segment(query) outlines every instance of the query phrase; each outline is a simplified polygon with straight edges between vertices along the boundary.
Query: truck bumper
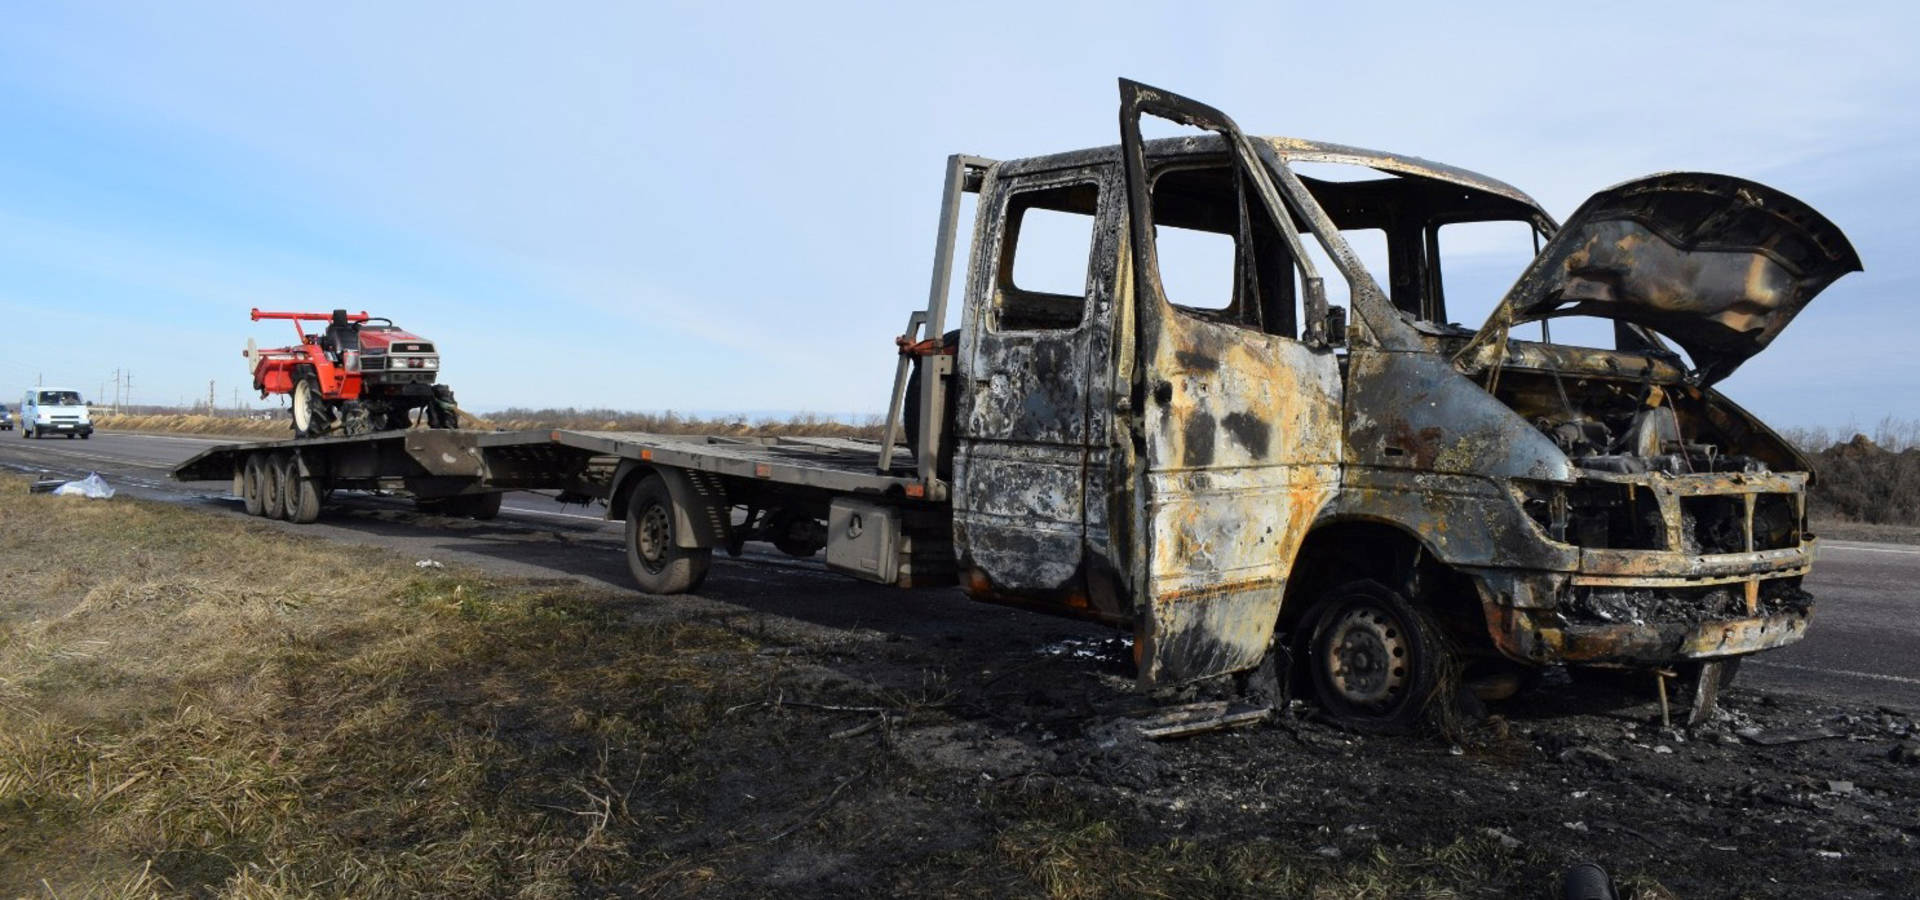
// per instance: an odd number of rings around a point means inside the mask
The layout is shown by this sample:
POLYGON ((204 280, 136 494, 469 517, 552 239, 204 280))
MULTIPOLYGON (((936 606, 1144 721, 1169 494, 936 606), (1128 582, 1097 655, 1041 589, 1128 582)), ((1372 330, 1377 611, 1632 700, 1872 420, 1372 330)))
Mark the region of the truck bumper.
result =
POLYGON ((89 423, 35 423, 32 430, 37 433, 90 435, 94 431, 93 426, 89 423))
POLYGON ((1800 580, 1810 566, 1814 545, 1810 542, 1786 550, 1689 558, 1675 567, 1618 566, 1618 560, 1595 559, 1575 572, 1482 571, 1474 573, 1494 647, 1510 659, 1535 664, 1562 663, 1627 666, 1655 666, 1736 656, 1791 644, 1803 637, 1813 611, 1813 598, 1800 589, 1800 580))

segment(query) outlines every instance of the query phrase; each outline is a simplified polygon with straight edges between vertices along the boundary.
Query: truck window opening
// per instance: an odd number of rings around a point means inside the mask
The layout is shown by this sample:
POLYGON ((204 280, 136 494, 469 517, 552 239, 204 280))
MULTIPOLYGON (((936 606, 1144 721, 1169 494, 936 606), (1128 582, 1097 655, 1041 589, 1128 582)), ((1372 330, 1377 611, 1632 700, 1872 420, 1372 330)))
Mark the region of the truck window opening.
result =
POLYGON ((1000 331, 1062 330, 1077 328, 1084 317, 1094 228, 1094 213, 1098 207, 1099 187, 1089 182, 1022 191, 1009 197, 1000 266, 997 273, 994 327, 1000 331))

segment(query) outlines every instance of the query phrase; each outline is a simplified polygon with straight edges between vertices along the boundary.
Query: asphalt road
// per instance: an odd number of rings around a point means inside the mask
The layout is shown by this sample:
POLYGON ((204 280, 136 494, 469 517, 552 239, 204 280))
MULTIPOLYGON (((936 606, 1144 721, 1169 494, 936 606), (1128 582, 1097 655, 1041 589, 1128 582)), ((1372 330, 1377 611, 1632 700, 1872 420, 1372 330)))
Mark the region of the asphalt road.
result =
MULTIPOLYGON (((1748 660, 1740 676, 1743 685, 1806 695, 1864 701, 1920 711, 1920 547, 1847 541, 1823 541, 1814 571, 1805 586, 1818 600, 1815 622, 1800 643, 1748 660)), ((420 515, 398 498, 353 494, 341 497, 318 524, 306 526, 266 523, 334 539, 368 543, 426 560, 468 562, 513 575, 570 578, 631 592, 617 524, 604 522, 593 510, 562 506, 547 496, 509 493, 498 521, 484 523, 420 515)), ((829 574, 817 563, 750 549, 740 560, 717 559, 713 575, 693 603, 711 603, 716 611, 761 611, 832 629, 877 629, 899 637, 945 635, 976 628, 1010 628, 1042 638, 1098 635, 1093 626, 964 601, 953 591, 902 592, 829 574)), ((79 477, 95 470, 118 489, 143 497, 195 504, 226 514, 243 515, 226 482, 173 483, 166 476, 173 465, 224 439, 103 432, 88 440, 20 440, 15 432, 0 432, 0 468, 44 476, 79 477)))

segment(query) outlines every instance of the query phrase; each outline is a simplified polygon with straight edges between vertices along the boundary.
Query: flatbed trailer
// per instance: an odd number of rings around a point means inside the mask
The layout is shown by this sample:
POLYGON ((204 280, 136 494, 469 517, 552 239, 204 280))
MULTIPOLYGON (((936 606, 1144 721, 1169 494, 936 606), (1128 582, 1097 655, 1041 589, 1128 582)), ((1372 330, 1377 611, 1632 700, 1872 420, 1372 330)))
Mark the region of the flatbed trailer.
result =
POLYGON ((1817 549, 1805 517, 1810 464, 1797 449, 1714 387, 1860 260, 1839 229, 1804 203, 1766 186, 1720 174, 1662 173, 1602 190, 1560 224, 1521 190, 1486 176, 1415 158, 1291 138, 1249 136, 1217 109, 1142 84, 1121 82, 1120 145, 1000 162, 966 156, 949 158, 927 301, 899 337, 885 429, 879 441, 558 431, 416 430, 215 447, 178 468, 180 479, 231 479, 251 512, 311 522, 330 489, 400 490, 449 515, 493 516, 502 490, 551 489, 567 500, 600 501, 625 527, 629 565, 642 590, 669 594, 698 586, 715 551, 757 540, 865 579, 908 586, 961 584, 969 596, 1130 627, 1140 682, 1161 685, 1294 661, 1294 679, 1334 718, 1371 728, 1405 728, 1457 694, 1442 683, 1458 672, 1502 678, 1552 663, 1690 673, 1697 716, 1743 657, 1799 640, 1814 606, 1801 584, 1817 549), (1454 226, 1489 224, 1531 235, 1535 257, 1477 331, 1455 324, 1473 285, 1446 275, 1454 226), (957 329, 944 333, 963 193, 978 195, 957 329), (1611 347, 1554 342, 1545 320, 1570 314, 1607 320, 1611 347), (1140 129, 1149 114, 1204 133, 1147 141, 1140 129), (1385 241, 1385 268, 1364 261, 1348 239, 1385 241), (1198 239, 1216 251, 1181 257, 1198 239), (1538 321, 1538 342, 1517 327, 1538 321))
POLYGON ((871 580, 914 586, 954 580, 951 534, 941 488, 930 491, 910 453, 891 453, 887 472, 879 471, 883 444, 873 440, 825 437, 671 435, 633 432, 416 429, 349 436, 220 445, 177 465, 172 476, 180 480, 229 480, 250 513, 305 523, 315 521, 326 495, 335 489, 405 492, 426 510, 486 519, 498 514, 501 492, 515 490, 557 491, 562 501, 604 502, 609 519, 629 520, 629 558, 641 587, 661 593, 697 588, 715 547, 737 552, 746 540, 765 540, 798 557, 828 549, 828 565, 871 580), (824 521, 856 532, 845 541, 830 541, 817 523, 824 521), (660 482, 667 500, 636 490, 648 475, 660 482), (745 508, 745 520, 733 522, 735 506, 745 508))

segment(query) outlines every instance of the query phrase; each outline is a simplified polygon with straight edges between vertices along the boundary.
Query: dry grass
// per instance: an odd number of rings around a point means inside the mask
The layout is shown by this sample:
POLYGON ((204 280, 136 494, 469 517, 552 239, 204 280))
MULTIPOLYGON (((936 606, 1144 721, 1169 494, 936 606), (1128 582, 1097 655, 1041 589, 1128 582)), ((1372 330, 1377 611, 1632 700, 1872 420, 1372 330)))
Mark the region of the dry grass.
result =
POLYGON ((27 494, 25 480, 0 476, 0 788, 0 896, 455 897, 863 893, 1081 898, 1139 896, 1447 897, 1451 886, 1513 881, 1540 864, 1469 836, 1334 863, 1265 832, 1189 840, 1163 836, 1132 807, 1037 780, 982 781, 976 772, 931 772, 887 738, 893 729, 954 720, 909 692, 843 686, 825 694, 786 649, 767 654, 763 619, 633 616, 656 601, 598 593, 572 583, 491 578, 453 568, 429 573, 383 553, 315 540, 260 522, 121 498, 102 502, 27 494), (879 704, 902 712, 886 730, 858 739, 836 739, 848 716, 768 701, 806 697, 830 703, 879 704), (852 881, 793 881, 796 869, 852 881))
POLYGON ((712 434, 734 436, 777 434, 796 436, 880 438, 884 423, 878 416, 852 421, 804 413, 784 418, 748 417, 705 418, 684 416, 671 412, 658 413, 632 412, 604 409, 531 409, 509 408, 487 417, 492 427, 508 430, 530 430, 549 429, 646 432, 668 434, 712 434))
MULTIPOLYGON (((727 692, 713 680, 729 673, 751 688, 751 640, 713 624, 679 623, 623 631, 611 628, 612 602, 573 589, 423 574, 399 561, 157 505, 29 496, 18 479, 0 481, 0 578, 10 589, 0 611, 0 894, 140 896, 159 888, 240 896, 568 895, 581 880, 659 867, 606 839, 611 825, 645 832, 656 818, 673 821, 677 796, 641 776, 649 759, 689 757, 727 692), (637 794, 666 794, 659 808, 642 815, 637 794), (704 655, 730 657, 721 669, 704 655)), ((691 780, 708 773, 696 759, 667 774, 691 780)))
POLYGON ((210 416, 202 414, 168 413, 150 414, 97 414, 92 418, 96 427, 105 430, 147 432, 200 434, 258 439, 291 437, 289 421, 284 417, 269 420, 210 416))

